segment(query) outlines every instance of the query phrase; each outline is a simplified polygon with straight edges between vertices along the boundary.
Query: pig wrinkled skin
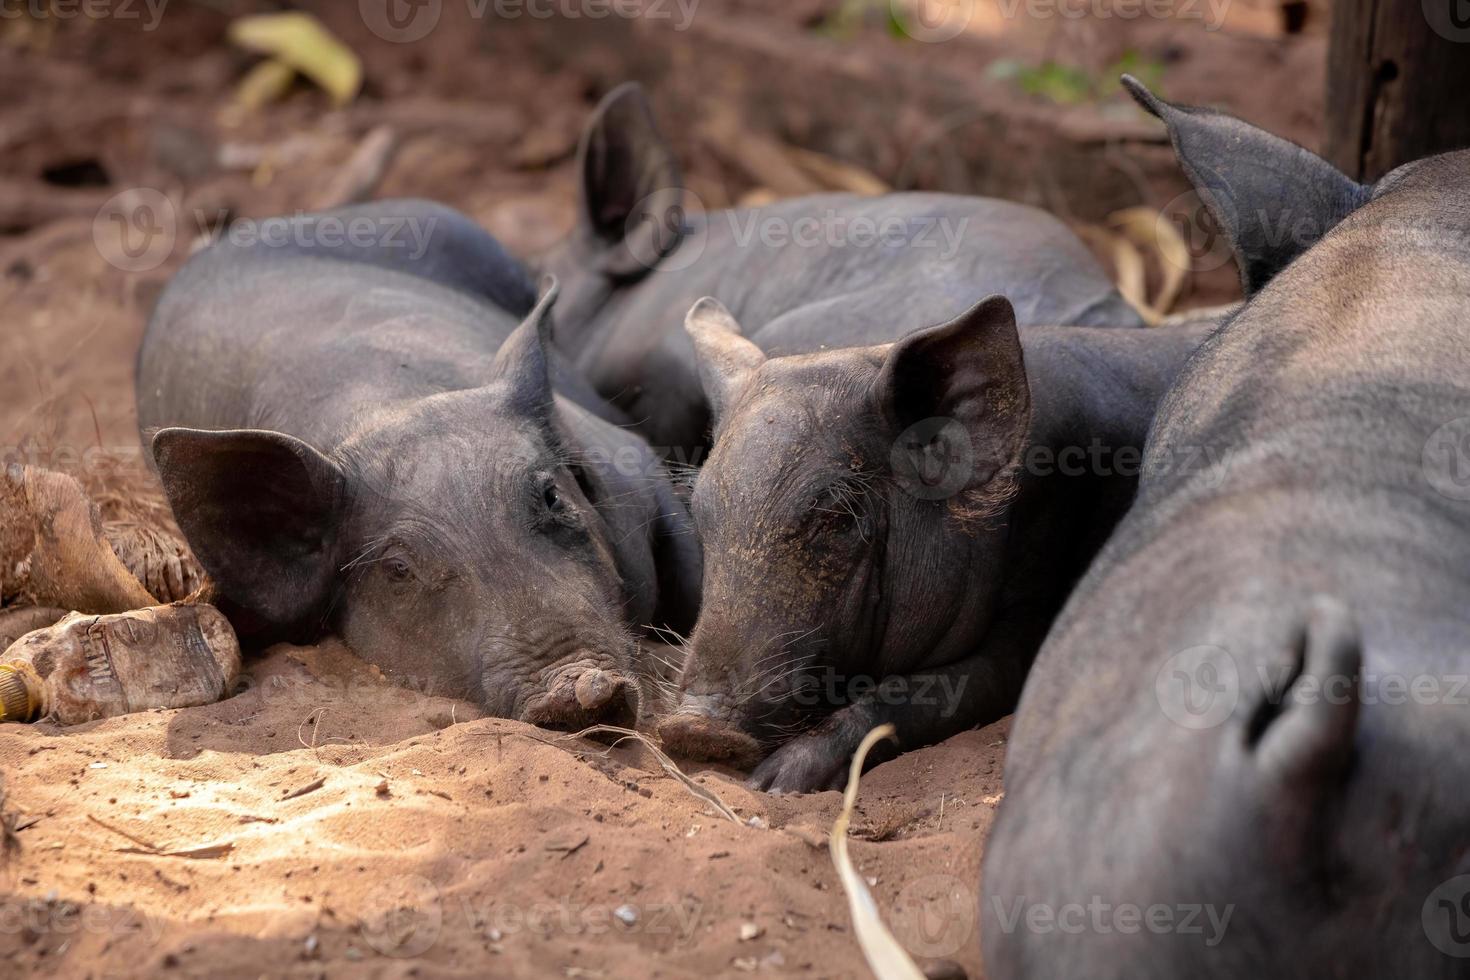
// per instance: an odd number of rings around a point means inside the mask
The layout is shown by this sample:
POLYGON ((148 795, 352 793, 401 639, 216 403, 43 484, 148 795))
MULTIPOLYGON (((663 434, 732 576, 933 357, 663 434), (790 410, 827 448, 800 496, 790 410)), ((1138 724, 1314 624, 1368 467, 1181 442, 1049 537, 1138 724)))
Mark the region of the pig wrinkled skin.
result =
POLYGON ((596 721, 631 722, 644 702, 637 638, 646 627, 688 628, 696 613, 701 556, 661 464, 640 438, 598 417, 596 397, 547 351, 554 286, 539 302, 524 270, 487 234, 457 212, 425 202, 391 201, 283 220, 283 234, 239 243, 227 237, 192 258, 168 286, 151 319, 139 358, 139 418, 176 518, 237 624, 255 636, 309 639, 331 630, 395 679, 435 692, 471 698, 496 715, 569 728, 596 721), (343 242, 325 231, 346 227, 380 234, 377 244, 343 242), (387 232, 415 222, 425 247, 416 253, 387 232))
POLYGON ((565 285, 555 324, 555 341, 601 394, 620 408, 659 451, 698 463, 707 444, 711 418, 682 318, 696 300, 709 295, 725 304, 747 331, 758 332, 768 354, 802 353, 833 342, 832 324, 841 323, 843 346, 886 343, 907 332, 950 319, 990 294, 1006 294, 1022 323, 1141 327, 1142 323, 1092 255, 1060 221, 1040 210, 1001 200, 933 193, 897 193, 865 198, 844 193, 799 197, 756 209, 703 213, 689 207, 674 153, 661 136, 640 87, 628 83, 607 95, 581 139, 580 218, 572 236, 547 258, 544 267, 565 285))
POLYGON ((1041 650, 1017 712, 1006 762, 1006 794, 986 846, 981 911, 987 975, 993 978, 1464 977, 1470 924, 1470 705, 1470 495, 1464 478, 1470 430, 1470 150, 1405 164, 1372 186, 1360 186, 1302 149, 1220 113, 1168 105, 1128 79, 1136 98, 1166 123, 1183 166, 1235 248, 1250 301, 1202 345, 1164 402, 1149 442, 1137 502, 1075 592, 1041 650), (1126 903, 1167 926, 1127 928, 1106 917, 1126 903))
POLYGON ((892 721, 902 749, 926 745, 1011 711, 1030 662, 1067 593, 1130 502, 1143 442, 1157 402, 1209 326, 1130 330, 1076 327, 1017 327, 1011 305, 992 296, 955 319, 888 344, 768 358, 715 300, 703 300, 689 313, 689 327, 716 422, 715 448, 693 487, 692 509, 706 555, 702 614, 687 647, 679 704, 658 728, 666 744, 687 755, 755 766, 753 786, 779 792, 841 788, 853 750, 871 727, 892 721))

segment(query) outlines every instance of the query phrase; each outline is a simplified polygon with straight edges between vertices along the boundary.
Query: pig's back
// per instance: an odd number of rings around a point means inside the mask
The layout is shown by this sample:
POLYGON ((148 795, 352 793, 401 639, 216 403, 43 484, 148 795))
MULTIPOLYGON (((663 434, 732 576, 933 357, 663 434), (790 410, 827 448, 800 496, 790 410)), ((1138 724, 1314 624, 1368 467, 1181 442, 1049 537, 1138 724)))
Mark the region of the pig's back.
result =
POLYGON ((144 429, 176 425, 203 428, 266 428, 287 432, 326 448, 343 440, 360 418, 396 401, 483 384, 496 349, 517 323, 513 316, 463 290, 389 267, 281 250, 215 246, 191 259, 164 291, 145 334, 138 365, 139 421, 144 429))

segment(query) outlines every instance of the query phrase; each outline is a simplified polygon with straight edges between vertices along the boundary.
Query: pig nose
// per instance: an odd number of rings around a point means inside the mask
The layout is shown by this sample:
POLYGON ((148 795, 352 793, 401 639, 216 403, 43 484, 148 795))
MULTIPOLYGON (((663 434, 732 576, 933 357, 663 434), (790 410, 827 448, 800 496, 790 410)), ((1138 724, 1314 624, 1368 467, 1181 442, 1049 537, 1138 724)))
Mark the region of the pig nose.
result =
POLYGON ((585 712, 590 724, 599 724, 631 728, 637 722, 638 689, 625 677, 597 669, 590 669, 579 676, 574 687, 574 695, 578 706, 585 712))
POLYGON ((757 739, 742 730, 734 723, 685 708, 662 719, 657 726, 657 732, 665 747, 674 754, 699 761, 723 762, 745 770, 758 763, 764 754, 757 739))
POLYGON ((576 664, 562 671, 550 682, 546 691, 534 699, 520 719, 542 727, 565 731, 578 731, 596 725, 604 725, 631 728, 637 723, 641 699, 639 689, 635 682, 614 671, 605 670, 585 664, 576 664))

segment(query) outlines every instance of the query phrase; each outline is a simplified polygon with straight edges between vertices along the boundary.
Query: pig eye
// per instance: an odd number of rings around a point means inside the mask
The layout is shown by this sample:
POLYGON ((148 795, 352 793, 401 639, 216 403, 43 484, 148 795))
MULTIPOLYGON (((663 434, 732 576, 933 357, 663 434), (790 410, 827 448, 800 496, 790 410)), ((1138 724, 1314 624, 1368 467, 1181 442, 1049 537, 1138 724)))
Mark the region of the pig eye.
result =
POLYGON ((543 500, 548 510, 554 513, 559 513, 565 509, 565 504, 557 488, 554 483, 549 483, 543 491, 543 500))
POLYGON ((383 567, 389 580, 395 583, 404 583, 409 581, 414 577, 412 566, 404 557, 394 555, 383 560, 383 567))

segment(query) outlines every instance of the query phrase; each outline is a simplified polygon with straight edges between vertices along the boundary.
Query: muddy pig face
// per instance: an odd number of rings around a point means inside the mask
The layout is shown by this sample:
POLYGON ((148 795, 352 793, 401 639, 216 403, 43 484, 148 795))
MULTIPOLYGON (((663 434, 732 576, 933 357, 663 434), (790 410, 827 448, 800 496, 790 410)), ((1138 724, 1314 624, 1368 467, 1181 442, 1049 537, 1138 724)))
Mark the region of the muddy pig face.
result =
POLYGON ((570 443, 564 415, 574 413, 551 395, 543 346, 549 302, 543 302, 500 348, 487 387, 439 394, 398 407, 388 405, 330 457, 285 434, 255 431, 207 432, 167 428, 156 435, 153 447, 170 501, 188 538, 232 605, 276 634, 313 636, 333 628, 363 657, 409 685, 475 699, 495 714, 558 727, 634 722, 641 697, 634 676, 635 640, 625 623, 650 623, 656 592, 650 526, 665 518, 653 491, 660 472, 622 473, 570 443))
POLYGON ((703 608, 689 645, 678 712, 660 726, 666 741, 683 753, 747 764, 840 705, 829 692, 859 678, 879 679, 962 653, 988 617, 998 580, 1004 516, 1029 422, 1029 398, 1012 308, 1005 299, 992 296, 952 321, 882 346, 767 359, 714 300, 701 300, 688 316, 702 378, 716 417, 715 446, 693 489, 692 510, 705 552, 703 608))

